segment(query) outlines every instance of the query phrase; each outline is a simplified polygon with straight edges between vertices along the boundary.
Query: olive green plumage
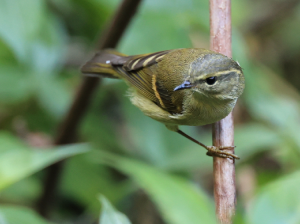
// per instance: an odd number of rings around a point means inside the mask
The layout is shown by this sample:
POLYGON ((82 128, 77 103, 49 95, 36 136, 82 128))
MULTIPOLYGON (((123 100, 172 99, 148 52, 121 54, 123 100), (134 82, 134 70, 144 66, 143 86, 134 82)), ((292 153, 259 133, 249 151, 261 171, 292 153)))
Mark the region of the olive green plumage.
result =
POLYGON ((221 54, 205 49, 182 49, 162 51, 150 54, 127 56, 113 50, 106 50, 98 52, 95 56, 82 67, 82 72, 86 74, 106 77, 123 79, 127 83, 130 88, 130 98, 132 103, 148 116, 165 124, 167 128, 173 131, 178 131, 178 125, 201 125, 213 123, 227 116, 232 110, 238 97, 242 94, 244 87, 244 78, 242 70, 238 63, 231 59, 221 54))

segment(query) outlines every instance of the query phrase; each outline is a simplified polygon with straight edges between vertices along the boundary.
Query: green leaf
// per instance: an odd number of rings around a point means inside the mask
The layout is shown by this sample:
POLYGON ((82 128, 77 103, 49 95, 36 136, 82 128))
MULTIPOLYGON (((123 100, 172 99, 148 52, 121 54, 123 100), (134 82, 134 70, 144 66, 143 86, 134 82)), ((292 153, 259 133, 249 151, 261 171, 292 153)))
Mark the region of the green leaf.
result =
POLYGON ((99 203, 97 199, 97 195, 99 195, 99 192, 104 195, 113 203, 118 202, 128 195, 128 192, 132 192, 132 184, 128 181, 118 181, 114 178, 111 178, 111 168, 104 166, 99 167, 99 163, 93 162, 93 153, 87 153, 69 159, 64 168, 64 177, 61 184, 61 192, 68 197, 81 204, 88 208, 89 212, 98 215, 100 207, 99 203))
POLYGON ((0 0, 0 37, 12 50, 17 58, 22 61, 25 61, 27 56, 28 50, 28 45, 34 36, 38 35, 38 31, 40 27, 43 16, 44 8, 44 1, 38 0, 28 0, 24 1, 20 0, 0 0))
POLYGON ((33 95, 35 86, 33 80, 30 76, 30 74, 27 70, 22 67, 12 63, 10 64, 2 63, 0 62, 1 71, 0 80, 0 100, 1 104, 9 105, 12 104, 16 104, 27 100, 28 99, 33 95))
POLYGON ((250 212, 247 213, 248 220, 250 224, 262 224, 260 223, 269 224, 296 224, 300 223, 300 191, 298 190, 300 185, 300 170, 294 173, 284 177, 266 186, 262 189, 254 200, 252 204, 250 212))
POLYGON ((66 51, 66 36, 65 31, 62 24, 58 22, 57 18, 56 18, 49 13, 45 13, 43 18, 43 22, 40 27, 39 33, 35 38, 30 44, 29 55, 27 62, 31 67, 35 71, 41 76, 52 75, 51 71, 55 71, 59 70, 61 66, 64 62, 64 58, 66 51))
POLYGON ((270 128, 265 125, 263 125, 259 123, 249 123, 246 125, 236 127, 235 132, 235 145, 237 146, 236 151, 237 154, 243 158, 251 156, 255 154, 264 150, 269 149, 273 147, 278 145, 280 142, 280 138, 276 130, 270 128))
POLYGON ((41 181, 38 175, 33 175, 21 180, 6 188, 1 190, 0 201, 9 201, 11 205, 12 204, 17 204, 26 206, 27 205, 29 206, 36 202, 36 200, 40 195, 42 191, 42 188, 41 181))
POLYGON ((0 206, 0 223, 3 224, 48 224, 50 223, 43 219, 41 217, 32 210, 28 208, 17 206, 0 206))
POLYGON ((162 50, 186 47, 192 47, 192 43, 189 36, 191 30, 196 30, 205 33, 209 33, 209 6, 207 1, 185 0, 186 1, 178 0, 168 1, 152 0, 143 2, 143 6, 140 7, 139 14, 132 23, 121 42, 120 47, 121 51, 128 54, 148 53, 162 50), (145 35, 141 32, 146 26, 149 31, 147 35, 145 35))
POLYGON ((82 144, 73 145, 60 147, 56 147, 51 149, 33 149, 21 143, 18 139, 11 135, 5 132, 0 132, 0 143, 1 141, 0 150, 0 190, 44 168, 49 165, 66 158, 74 155, 88 151, 87 146, 82 144))
POLYGON ((44 1, 40 0, 28 0, 24 1, 20 0, 0 0, 0 41, 3 41, 10 49, 18 60, 20 62, 28 65, 36 71, 41 72, 54 70, 57 65, 61 63, 64 54, 66 35, 61 23, 58 23, 57 19, 48 12, 44 1))
POLYGON ((194 223, 206 223, 208 224, 216 222, 215 217, 214 208, 212 202, 201 189, 197 187, 187 180, 164 172, 137 161, 120 157, 109 153, 101 152, 96 158, 100 158, 100 162, 107 164, 125 173, 129 176, 150 195, 152 199, 158 207, 162 215, 166 222, 171 224, 194 223))
POLYGON ((102 206, 102 210, 99 224, 131 224, 131 223, 127 217, 123 214, 116 210, 104 196, 102 196, 98 199, 101 201, 102 206))
POLYGON ((68 90, 66 85, 63 83, 57 78, 49 76, 36 76, 36 85, 37 95, 40 105, 47 111, 55 118, 61 118, 64 114, 65 116, 66 111, 68 108, 71 101, 71 94, 68 90))

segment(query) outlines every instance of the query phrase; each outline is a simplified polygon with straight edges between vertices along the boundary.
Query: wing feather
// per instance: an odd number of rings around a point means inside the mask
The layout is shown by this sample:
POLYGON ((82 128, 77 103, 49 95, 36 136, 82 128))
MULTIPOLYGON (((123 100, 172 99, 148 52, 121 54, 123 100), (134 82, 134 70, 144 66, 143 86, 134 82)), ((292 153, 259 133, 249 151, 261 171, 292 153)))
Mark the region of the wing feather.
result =
POLYGON ((149 54, 139 55, 123 57, 111 62, 113 66, 122 77, 128 82, 141 94, 171 114, 180 113, 182 112, 180 108, 172 98, 173 92, 168 91, 164 86, 162 82, 158 78, 159 74, 155 74, 148 68, 155 64, 160 62, 166 54, 173 50, 168 50, 149 54))

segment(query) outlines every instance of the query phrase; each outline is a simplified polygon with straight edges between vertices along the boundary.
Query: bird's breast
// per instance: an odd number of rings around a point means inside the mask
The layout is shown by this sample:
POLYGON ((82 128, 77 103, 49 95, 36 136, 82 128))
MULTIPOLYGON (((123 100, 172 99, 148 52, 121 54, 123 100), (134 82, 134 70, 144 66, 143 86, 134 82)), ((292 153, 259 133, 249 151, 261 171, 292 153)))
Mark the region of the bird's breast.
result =
POLYGON ((136 106, 146 115, 156 120, 165 124, 180 125, 198 126, 213 123, 227 116, 232 110, 235 104, 237 99, 229 100, 225 100, 218 102, 217 100, 205 99, 200 100, 195 98, 191 96, 184 99, 183 109, 182 113, 178 114, 171 114, 140 94, 139 94, 134 91, 130 91, 128 94, 130 98, 132 103, 136 106))
POLYGON ((236 103, 237 99, 225 100, 219 100, 207 98, 204 98, 200 100, 194 97, 190 97, 187 99, 185 99, 184 110, 182 114, 177 114, 170 116, 173 124, 181 125, 198 126, 213 123, 222 119, 228 115, 232 110, 236 103))

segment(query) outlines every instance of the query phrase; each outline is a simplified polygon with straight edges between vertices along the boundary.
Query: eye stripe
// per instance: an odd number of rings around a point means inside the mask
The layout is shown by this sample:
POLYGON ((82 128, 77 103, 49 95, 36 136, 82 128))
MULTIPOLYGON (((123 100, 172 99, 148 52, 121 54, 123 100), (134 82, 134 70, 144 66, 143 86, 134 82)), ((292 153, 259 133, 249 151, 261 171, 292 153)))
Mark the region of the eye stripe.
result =
POLYGON ((211 77, 216 77, 216 78, 224 76, 235 75, 236 73, 240 73, 240 71, 238 70, 233 69, 233 70, 219 72, 214 74, 200 75, 194 78, 195 81, 198 81, 205 80, 211 77))
POLYGON ((236 72, 231 71, 231 72, 224 74, 222 75, 234 75, 236 72))

